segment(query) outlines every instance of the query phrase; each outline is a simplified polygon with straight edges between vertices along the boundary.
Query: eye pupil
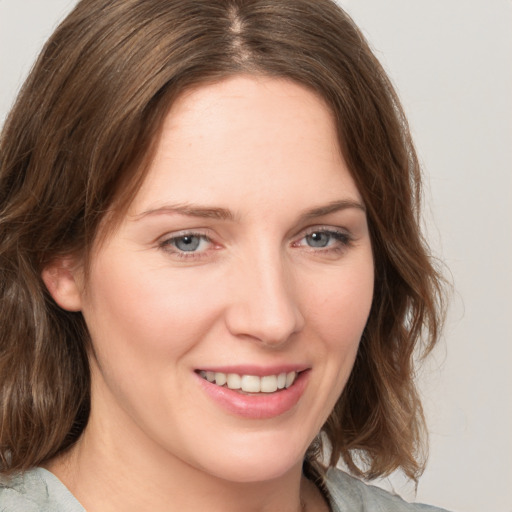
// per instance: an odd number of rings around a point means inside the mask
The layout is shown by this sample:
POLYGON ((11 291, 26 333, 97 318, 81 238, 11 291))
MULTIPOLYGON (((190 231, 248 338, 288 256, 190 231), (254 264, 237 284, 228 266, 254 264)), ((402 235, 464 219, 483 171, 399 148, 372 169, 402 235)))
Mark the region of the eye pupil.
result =
POLYGON ((200 237, 192 235, 188 235, 177 238, 175 241, 175 245, 179 250, 188 252, 195 251, 199 247, 200 241, 200 237))
POLYGON ((330 234, 323 232, 315 232, 310 234, 306 237, 308 245, 312 247, 325 247, 328 245, 330 238, 330 234))

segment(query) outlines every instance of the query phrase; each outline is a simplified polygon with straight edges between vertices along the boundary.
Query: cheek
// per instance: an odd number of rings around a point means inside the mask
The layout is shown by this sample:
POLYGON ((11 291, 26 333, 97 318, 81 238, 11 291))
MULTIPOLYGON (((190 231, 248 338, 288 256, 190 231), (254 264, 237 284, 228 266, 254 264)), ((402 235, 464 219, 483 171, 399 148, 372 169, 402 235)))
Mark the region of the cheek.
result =
POLYGON ((339 273, 326 277, 324 281, 311 283, 308 295, 308 317, 330 347, 334 349, 352 346, 356 350, 368 318, 373 298, 374 282, 373 263, 369 257, 359 262, 340 269, 339 273))
POLYGON ((312 360, 320 371, 314 374, 315 384, 314 395, 311 401, 311 410, 316 412, 311 416, 313 423, 312 432, 318 432, 331 413, 344 388, 352 370, 357 353, 361 336, 367 321, 373 298, 373 265, 370 257, 342 265, 327 275, 321 276, 317 274, 315 279, 304 283, 307 287, 307 311, 308 325, 307 342, 312 360))
POLYGON ((137 357, 158 359, 163 355, 177 356, 191 348, 215 320, 217 312, 213 295, 206 293, 204 283, 192 282, 188 273, 172 273, 164 269, 140 264, 137 258, 117 259, 114 266, 108 257, 104 261, 98 263, 91 274, 89 287, 91 293, 84 302, 83 313, 91 335, 95 349, 98 353, 117 350, 116 358, 120 359, 125 352, 127 357, 131 354, 137 357))

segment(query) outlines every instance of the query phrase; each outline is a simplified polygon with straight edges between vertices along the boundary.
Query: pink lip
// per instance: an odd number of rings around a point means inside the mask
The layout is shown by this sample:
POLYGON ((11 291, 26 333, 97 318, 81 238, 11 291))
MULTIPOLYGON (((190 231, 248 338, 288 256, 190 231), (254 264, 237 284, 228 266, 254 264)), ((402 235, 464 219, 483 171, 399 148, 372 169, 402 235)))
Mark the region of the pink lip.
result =
POLYGON ((308 366, 304 365, 282 365, 269 367, 265 367, 254 365, 217 366, 201 368, 196 370, 197 372, 202 371, 206 371, 219 372, 227 374, 250 375, 261 377, 271 375, 278 375, 282 373, 288 373, 294 371, 298 373, 308 369, 308 366))
MULTIPOLYGON (((268 419, 284 414, 295 406, 305 391, 309 379, 310 371, 306 370, 300 373, 291 387, 269 394, 243 394, 237 391, 211 383, 197 375, 200 385, 213 401, 231 414, 250 419, 268 419)), ((245 367, 230 367, 228 372, 224 369, 213 369, 209 371, 219 371, 223 373, 237 373, 241 375, 256 375, 260 376, 273 375, 286 372, 286 368, 276 372, 276 367, 270 371, 261 369, 245 367)), ((288 371, 298 371, 296 366, 288 371)))

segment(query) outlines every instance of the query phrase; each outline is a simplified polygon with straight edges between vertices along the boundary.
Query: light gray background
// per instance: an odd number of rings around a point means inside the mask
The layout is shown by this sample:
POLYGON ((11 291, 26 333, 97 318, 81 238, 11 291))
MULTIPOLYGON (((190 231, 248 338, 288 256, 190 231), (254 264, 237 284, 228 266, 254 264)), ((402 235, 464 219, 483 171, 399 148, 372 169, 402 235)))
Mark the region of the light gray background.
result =
MULTIPOLYGON (((425 220, 435 253, 445 261, 451 272, 455 288, 443 343, 420 374, 431 437, 431 458, 416 495, 416 500, 441 505, 454 511, 479 512, 512 512, 512 295, 512 0, 339 0, 364 31, 395 83, 403 101, 427 176, 425 194, 426 215, 425 220)), ((0 0, 0 123, 5 116, 38 51, 57 23, 74 4, 75 0, 0 0)), ((411 500, 415 491, 396 477, 382 485, 392 486, 411 500)))

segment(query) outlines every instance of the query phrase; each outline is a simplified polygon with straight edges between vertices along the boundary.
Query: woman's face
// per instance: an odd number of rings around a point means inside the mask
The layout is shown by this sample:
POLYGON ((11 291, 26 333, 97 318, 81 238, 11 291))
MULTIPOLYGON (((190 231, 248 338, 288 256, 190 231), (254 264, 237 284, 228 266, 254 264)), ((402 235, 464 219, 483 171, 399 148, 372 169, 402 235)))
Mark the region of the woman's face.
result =
POLYGON ((118 230, 93 252, 90 274, 81 297, 81 308, 91 334, 92 412, 88 430, 102 434, 104 443, 118 445, 120 450, 151 451, 161 457, 231 481, 258 481, 275 478, 300 465, 304 453, 328 417, 350 374, 373 297, 373 257, 363 203, 340 152, 331 113, 316 95, 293 82, 269 78, 240 76, 187 92, 176 101, 167 116, 149 173, 118 230))

